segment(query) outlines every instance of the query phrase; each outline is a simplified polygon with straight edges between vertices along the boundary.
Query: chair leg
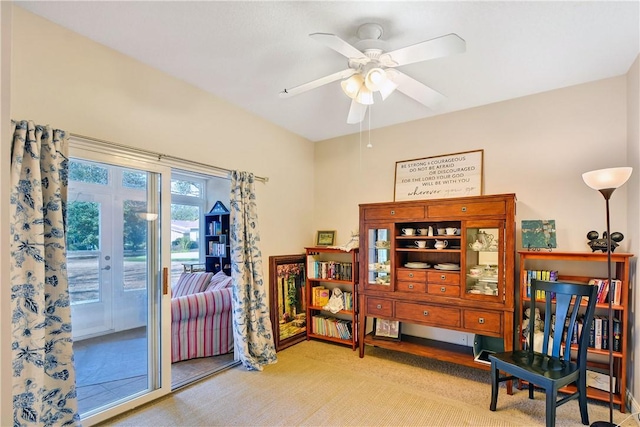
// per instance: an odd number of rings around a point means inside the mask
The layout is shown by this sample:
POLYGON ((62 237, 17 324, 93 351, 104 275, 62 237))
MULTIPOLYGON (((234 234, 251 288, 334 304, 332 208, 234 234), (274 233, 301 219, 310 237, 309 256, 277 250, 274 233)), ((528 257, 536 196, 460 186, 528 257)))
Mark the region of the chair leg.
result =
POLYGON ((548 388, 550 389, 545 390, 546 394, 546 427, 555 427, 556 410, 557 406, 556 407, 557 397, 557 390, 553 387, 548 388))
POLYGON ((529 399, 534 399, 534 384, 530 382, 528 383, 529 399))
POLYGON ((490 411, 496 411, 497 402, 498 394, 498 381, 499 371, 493 363, 491 366, 491 396, 490 411))
POLYGON ((577 382, 577 386, 580 394, 578 398, 579 400, 579 405, 581 416, 581 420, 583 425, 589 425, 589 419, 587 406, 586 385, 586 375, 580 375, 577 382))

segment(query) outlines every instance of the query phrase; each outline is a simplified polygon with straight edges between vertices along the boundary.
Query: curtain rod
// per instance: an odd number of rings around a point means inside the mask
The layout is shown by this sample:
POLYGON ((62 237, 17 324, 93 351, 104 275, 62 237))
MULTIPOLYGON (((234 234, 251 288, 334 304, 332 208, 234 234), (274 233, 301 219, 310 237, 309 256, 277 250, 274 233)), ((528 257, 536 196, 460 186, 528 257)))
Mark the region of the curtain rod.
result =
MULTIPOLYGON (((185 159, 170 155, 168 155, 144 149, 132 147, 117 143, 74 133, 69 132, 69 136, 90 141, 109 146, 142 154, 149 156, 156 157, 158 161, 165 159, 172 161, 176 161, 197 166, 203 168, 208 168, 227 173, 231 173, 232 170, 225 168, 185 159)), ((265 183, 269 181, 269 177, 254 176, 254 179, 265 183)))

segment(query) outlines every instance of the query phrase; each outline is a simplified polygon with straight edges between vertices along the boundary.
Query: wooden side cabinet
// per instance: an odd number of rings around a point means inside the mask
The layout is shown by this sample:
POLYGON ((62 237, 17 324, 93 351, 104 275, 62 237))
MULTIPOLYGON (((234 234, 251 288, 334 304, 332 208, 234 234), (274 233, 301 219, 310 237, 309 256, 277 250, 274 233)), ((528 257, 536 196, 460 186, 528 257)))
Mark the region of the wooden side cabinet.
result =
POLYGON ((360 205, 360 280, 359 351, 363 358, 365 344, 388 348, 488 370, 489 365, 475 361, 472 347, 434 341, 401 334, 398 340, 380 339, 375 332, 366 335, 367 318, 384 319, 396 322, 430 326, 501 339, 506 350, 513 349, 514 322, 515 194, 498 195, 360 205))
MULTIPOLYGON (((592 279, 606 279, 608 275, 607 270, 607 253, 571 252, 519 251, 520 262, 519 277, 520 285, 519 298, 517 306, 518 319, 524 319, 523 313, 525 309, 531 306, 531 298, 527 290, 528 284, 528 276, 532 274, 541 275, 548 271, 558 271, 558 280, 588 283, 592 279), (590 276, 586 275, 585 271, 596 275, 590 276)), ((613 397, 613 403, 619 406, 620 412, 625 413, 627 363, 629 356, 627 349, 630 317, 629 302, 629 273, 631 253, 615 253, 611 254, 612 264, 612 279, 620 280, 620 287, 619 301, 612 305, 614 317, 619 328, 619 347, 614 346, 613 354, 615 383, 613 397)), ((600 345, 588 348, 588 369, 605 375, 605 382, 608 388, 609 363, 609 350, 604 348, 600 345)), ((609 402, 609 393, 605 390, 590 386, 587 389, 587 396, 593 399, 609 402)), ((597 304, 595 318, 608 318, 608 300, 597 304)), ((583 330, 590 334, 590 325, 582 325, 583 330)), ((515 343, 520 347, 524 342, 523 337, 515 343)), ((574 391, 576 387, 570 386, 570 391, 574 391)), ((520 325, 517 330, 523 329, 520 325)), ((520 320, 519 325, 524 322, 520 320)))
POLYGON ((323 247, 307 247, 306 252, 307 271, 306 290, 307 324, 307 340, 312 338, 329 341, 350 346, 354 351, 357 347, 358 293, 357 283, 359 275, 359 264, 358 249, 354 249, 348 252, 338 249, 323 247), (338 303, 330 301, 333 295, 342 301, 338 303))

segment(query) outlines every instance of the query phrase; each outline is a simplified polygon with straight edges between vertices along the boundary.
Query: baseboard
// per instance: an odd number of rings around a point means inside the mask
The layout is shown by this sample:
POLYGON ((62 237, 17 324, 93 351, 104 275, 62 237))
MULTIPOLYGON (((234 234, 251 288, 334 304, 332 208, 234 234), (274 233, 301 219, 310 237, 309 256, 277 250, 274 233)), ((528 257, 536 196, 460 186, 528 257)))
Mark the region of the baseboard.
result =
POLYGON ((631 394, 629 390, 627 390, 627 394, 626 398, 627 404, 627 409, 629 409, 631 413, 632 414, 629 415, 634 414, 632 417, 636 424, 636 425, 640 427, 640 405, 631 394))

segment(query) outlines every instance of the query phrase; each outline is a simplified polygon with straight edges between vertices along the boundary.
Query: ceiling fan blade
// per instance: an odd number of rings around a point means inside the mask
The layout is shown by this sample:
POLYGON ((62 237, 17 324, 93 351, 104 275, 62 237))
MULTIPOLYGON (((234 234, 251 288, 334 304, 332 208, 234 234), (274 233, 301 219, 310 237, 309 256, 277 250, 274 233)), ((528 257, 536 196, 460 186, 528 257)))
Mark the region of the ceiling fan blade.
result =
POLYGON ((323 44, 339 53, 348 58, 359 58, 368 59, 362 52, 337 36, 333 34, 323 33, 314 33, 309 35, 313 39, 323 44))
POLYGON ((353 100, 352 100, 347 120, 347 124, 354 124, 359 123, 363 121, 367 110, 367 105, 361 104, 353 100))
POLYGON ((381 56, 380 61, 386 66, 391 67, 395 67, 455 54, 465 52, 466 48, 466 42, 456 34, 450 34, 385 53, 381 56))
POLYGON ((401 92, 428 107, 433 109, 445 99, 445 96, 420 82, 395 69, 396 74, 394 79, 398 86, 396 90, 401 92))
POLYGON ((298 94, 321 86, 335 81, 347 78, 351 76, 358 71, 354 69, 350 68, 318 79, 292 88, 286 89, 279 93, 280 98, 287 98, 298 94))

